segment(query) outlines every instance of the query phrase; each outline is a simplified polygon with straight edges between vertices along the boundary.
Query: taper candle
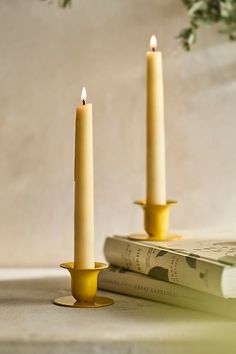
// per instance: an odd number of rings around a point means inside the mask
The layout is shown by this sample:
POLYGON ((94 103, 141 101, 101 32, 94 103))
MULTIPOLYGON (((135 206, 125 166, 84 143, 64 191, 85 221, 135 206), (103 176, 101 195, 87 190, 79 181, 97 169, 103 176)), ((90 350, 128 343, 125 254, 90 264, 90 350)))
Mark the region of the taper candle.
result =
POLYGON ((152 35, 150 42, 151 51, 147 52, 147 162, 147 203, 150 204, 166 205, 166 182, 165 159, 165 139, 164 116, 164 106, 163 83, 162 54, 160 51, 156 51, 157 43, 156 37, 152 35))
POLYGON ((93 132, 92 109, 92 104, 86 104, 86 91, 83 87, 81 96, 82 104, 77 107, 76 116, 75 148, 75 169, 74 173, 75 187, 74 214, 74 265, 76 269, 90 268, 94 268, 94 196, 93 173, 93 132))

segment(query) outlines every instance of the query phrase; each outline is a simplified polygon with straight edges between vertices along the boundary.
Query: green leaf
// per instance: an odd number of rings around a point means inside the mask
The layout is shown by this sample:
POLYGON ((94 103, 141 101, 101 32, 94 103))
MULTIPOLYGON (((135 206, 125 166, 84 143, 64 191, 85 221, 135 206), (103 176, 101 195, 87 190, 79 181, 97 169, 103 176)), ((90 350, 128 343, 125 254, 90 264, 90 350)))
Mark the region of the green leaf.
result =
POLYGON ((236 0, 182 0, 183 3, 187 10, 189 17, 190 27, 181 31, 178 37, 181 39, 182 45, 185 50, 190 50, 192 46, 196 41, 197 33, 197 29, 203 25, 211 26, 217 23, 221 23, 225 27, 218 32, 222 33, 227 35, 230 40, 236 40, 236 0))
POLYGON ((200 0, 202 1, 197 1, 196 3, 191 6, 188 12, 190 17, 194 16, 195 13, 199 11, 206 11, 207 7, 206 1, 200 0))

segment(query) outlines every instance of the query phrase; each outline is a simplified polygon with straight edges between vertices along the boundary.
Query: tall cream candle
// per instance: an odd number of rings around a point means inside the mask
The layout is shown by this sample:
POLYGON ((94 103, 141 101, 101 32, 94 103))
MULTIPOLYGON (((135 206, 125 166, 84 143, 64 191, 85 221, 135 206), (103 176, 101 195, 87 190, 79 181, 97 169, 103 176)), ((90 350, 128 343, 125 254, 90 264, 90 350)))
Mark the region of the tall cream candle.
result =
POLYGON ((150 204, 166 205, 166 179, 165 156, 165 138, 164 115, 163 75, 162 66, 162 53, 156 50, 157 41, 155 36, 152 36, 150 42, 151 51, 147 52, 147 203, 150 204))
POLYGON ((92 104, 86 104, 86 91, 84 87, 81 95, 82 105, 77 106, 76 119, 75 146, 75 171, 74 175, 75 183, 74 219, 74 260, 75 268, 81 269, 86 268, 94 268, 94 196, 93 173, 93 133, 92 110, 92 104))

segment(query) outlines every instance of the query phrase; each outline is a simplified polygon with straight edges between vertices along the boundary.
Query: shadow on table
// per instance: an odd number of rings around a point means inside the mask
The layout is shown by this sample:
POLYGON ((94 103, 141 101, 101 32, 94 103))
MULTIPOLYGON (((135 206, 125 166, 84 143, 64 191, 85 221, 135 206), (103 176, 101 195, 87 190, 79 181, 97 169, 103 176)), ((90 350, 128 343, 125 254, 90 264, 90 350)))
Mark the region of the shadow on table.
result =
MULTIPOLYGON (((118 318, 137 321, 148 322, 154 322, 158 319, 167 322, 182 322, 190 319, 199 322, 207 322, 217 318, 217 322, 226 321, 225 318, 182 308, 161 303, 141 299, 103 291, 99 291, 100 295, 108 296, 114 299, 114 306, 97 309, 77 309, 74 311, 88 311, 93 314, 97 311, 102 311, 110 318, 111 322, 118 318)), ((61 276, 35 278, 11 280, 0 280, 0 308, 7 306, 11 308, 22 306, 48 305, 52 304, 53 300, 58 297, 63 296, 70 295, 70 279, 67 275, 61 276)), ((227 319, 230 323, 232 320, 227 319)))
POLYGON ((48 304, 52 303, 53 299, 59 296, 65 295, 69 293, 70 289, 70 279, 66 275, 64 276, 40 277, 34 278, 11 280, 0 280, 0 307, 8 305, 14 307, 14 306, 29 305, 37 305, 48 304))

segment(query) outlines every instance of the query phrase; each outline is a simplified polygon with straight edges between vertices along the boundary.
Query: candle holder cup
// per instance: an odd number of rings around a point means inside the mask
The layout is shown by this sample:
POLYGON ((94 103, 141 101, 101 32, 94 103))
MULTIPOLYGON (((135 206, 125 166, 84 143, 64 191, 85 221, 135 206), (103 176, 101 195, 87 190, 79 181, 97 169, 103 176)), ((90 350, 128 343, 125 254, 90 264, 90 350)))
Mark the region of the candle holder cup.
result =
POLYGON ((70 262, 61 264, 60 266, 68 270, 71 276, 71 291, 73 296, 67 296, 58 298, 54 300, 54 304, 62 306, 80 308, 94 308, 108 306, 113 304, 113 300, 109 298, 105 297, 97 296, 97 280, 99 272, 104 269, 108 268, 108 265, 103 263, 95 262, 95 267, 90 269, 78 269, 74 267, 74 262, 70 262))
POLYGON ((164 241, 177 240, 182 238, 182 235, 172 234, 168 233, 169 219, 169 215, 170 207, 178 203, 175 201, 169 201, 164 205, 151 204, 147 204, 146 201, 137 201, 134 203, 139 205, 143 208, 144 212, 144 228, 148 235, 130 235, 128 239, 134 240, 157 241, 164 241))

